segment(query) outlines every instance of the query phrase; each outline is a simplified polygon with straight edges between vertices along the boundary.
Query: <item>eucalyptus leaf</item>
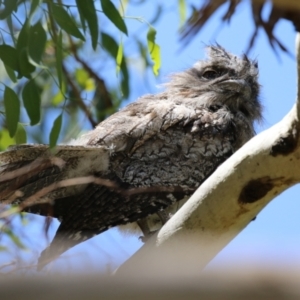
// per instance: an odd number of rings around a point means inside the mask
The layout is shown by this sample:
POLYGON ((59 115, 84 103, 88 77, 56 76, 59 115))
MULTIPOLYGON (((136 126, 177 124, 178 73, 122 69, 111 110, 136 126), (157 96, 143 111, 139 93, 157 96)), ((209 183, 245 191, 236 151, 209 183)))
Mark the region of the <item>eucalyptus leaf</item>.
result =
POLYGON ((50 138, 49 140, 50 148, 52 148, 56 146, 59 135, 61 130, 62 124, 62 114, 60 114, 55 120, 53 124, 53 126, 50 133, 50 138))
POLYGON ((157 77, 161 64, 160 47, 156 44, 155 40, 156 36, 156 30, 151 26, 150 26, 147 34, 148 48, 149 53, 151 58, 153 62, 154 63, 152 67, 153 72, 157 77))
POLYGON ((36 84, 34 80, 35 79, 30 79, 25 85, 22 92, 22 95, 24 106, 30 119, 30 125, 35 125, 39 123, 40 122, 41 114, 40 115, 41 107, 41 92, 39 88, 36 84))
POLYGON ((103 12, 112 23, 121 31, 127 35, 128 35, 128 33, 126 25, 124 21, 119 12, 114 5, 110 0, 100 0, 103 12))
POLYGON ((92 46, 94 50, 95 50, 97 46, 99 33, 98 24, 98 20, 95 7, 94 4, 94 0, 86 0, 84 1, 80 0, 76 0, 76 5, 77 3, 78 10, 82 19, 86 20, 86 21, 88 25, 92 40, 92 46))
POLYGON ((84 37, 78 28, 78 27, 75 21, 72 16, 70 16, 66 10, 61 6, 60 5, 52 4, 52 8, 53 16, 58 25, 65 31, 69 34, 84 41, 86 41, 84 37))
POLYGON ((4 97, 4 102, 6 117, 6 123, 9 133, 10 137, 14 136, 16 132, 19 119, 20 115, 20 103, 19 99, 17 95, 12 89, 7 86, 5 86, 4 97))

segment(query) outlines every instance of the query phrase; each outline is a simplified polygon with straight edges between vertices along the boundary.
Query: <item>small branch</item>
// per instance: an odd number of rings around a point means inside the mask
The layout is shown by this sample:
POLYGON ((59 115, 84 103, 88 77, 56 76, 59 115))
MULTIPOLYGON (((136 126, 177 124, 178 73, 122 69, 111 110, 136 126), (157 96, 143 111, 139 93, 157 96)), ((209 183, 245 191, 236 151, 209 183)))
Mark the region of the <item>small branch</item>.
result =
POLYGON ((78 56, 76 47, 75 46, 71 37, 69 35, 70 47, 71 51, 73 54, 75 59, 82 65, 84 69, 88 72, 89 76, 95 80, 98 91, 104 101, 106 109, 113 107, 113 102, 109 93, 106 87, 104 80, 97 75, 89 66, 89 65, 78 56))
POLYGON ((63 63, 62 68, 63 72, 72 91, 75 96, 75 99, 78 105, 84 112, 87 117, 93 128, 96 127, 97 123, 93 118, 91 113, 87 106, 85 104, 81 97, 79 89, 77 87, 70 76, 63 63))

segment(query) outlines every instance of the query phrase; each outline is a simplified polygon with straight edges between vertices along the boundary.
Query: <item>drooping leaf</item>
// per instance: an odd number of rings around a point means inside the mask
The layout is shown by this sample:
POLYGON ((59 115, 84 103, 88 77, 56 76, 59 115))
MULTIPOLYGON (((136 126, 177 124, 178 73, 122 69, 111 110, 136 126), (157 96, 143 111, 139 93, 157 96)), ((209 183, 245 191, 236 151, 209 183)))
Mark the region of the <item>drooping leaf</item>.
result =
POLYGON ((74 20, 62 6, 54 4, 52 4, 52 8, 53 16, 58 25, 65 31, 69 34, 84 41, 86 40, 78 28, 77 24, 74 20))
POLYGON ((62 124, 62 114, 60 114, 55 120, 53 124, 53 126, 50 133, 50 141, 49 139, 50 148, 52 148, 56 146, 57 142, 60 132, 62 124))
POLYGON ((52 97, 51 102, 54 106, 56 106, 63 102, 65 100, 66 86, 65 82, 63 80, 62 82, 62 86, 54 96, 52 97))
POLYGON ((182 27, 184 25, 186 18, 186 5, 185 0, 178 0, 178 4, 179 14, 180 23, 179 27, 182 27))
POLYGON ((103 32, 101 34, 102 45, 111 56, 115 59, 117 55, 118 49, 118 45, 114 38, 107 34, 103 32))
POLYGON ((86 20, 79 8, 78 5, 77 5, 80 18, 81 25, 84 33, 86 33, 86 20))
POLYGON ((114 25, 120 30, 127 35, 128 35, 128 33, 126 25, 118 10, 110 0, 101 0, 101 4, 103 12, 114 25))
POLYGON ((120 70, 122 61, 123 59, 123 44, 122 40, 121 40, 119 45, 117 54, 116 59, 116 73, 118 74, 120 70))
POLYGON ((87 22, 90 32, 92 40, 92 46, 94 50, 95 50, 97 46, 99 33, 98 26, 98 20, 94 4, 94 0, 86 0, 84 1, 80 0, 76 0, 77 5, 81 18, 83 18, 87 22))
POLYGON ((4 19, 10 15, 15 9, 16 11, 17 5, 18 0, 3 0, 5 8, 0 11, 0 19, 4 19))
POLYGON ((12 40, 14 44, 15 47, 16 45, 16 40, 15 36, 14 27, 12 20, 12 16, 10 14, 6 19, 7 27, 8 25, 10 35, 12 38, 12 40))
POLYGON ((156 35, 156 30, 152 27, 150 26, 147 34, 148 50, 150 54, 150 56, 153 62, 154 63, 152 67, 153 73, 157 76, 161 65, 160 48, 156 43, 155 41, 156 35))
POLYGON ((19 123, 18 122, 17 130, 15 136, 16 144, 25 144, 27 141, 27 135, 23 125, 19 123))
POLYGON ((121 85, 122 93, 124 98, 128 98, 129 96, 130 91, 129 82, 129 75, 125 58, 124 56, 121 66, 122 76, 121 85))
POLYGON ((29 75, 35 71, 35 66, 30 63, 28 57, 28 49, 23 48, 18 54, 19 60, 20 72, 18 77, 21 78, 22 76, 29 77, 31 76, 29 75))
POLYGON ((51 103, 56 106, 63 102, 64 98, 65 99, 64 95, 61 91, 60 89, 54 96, 52 99, 51 103))
POLYGON ((19 71, 18 54, 16 49, 8 45, 2 44, 4 45, 0 45, 0 58, 3 62, 5 66, 7 66, 16 71, 19 71))
POLYGON ((56 43, 55 53, 56 57, 56 67, 58 79, 59 84, 59 88, 62 89, 62 72, 63 54, 62 36, 62 31, 60 31, 58 35, 58 37, 56 43))
MULTIPOLYGON (((119 47, 117 43, 114 39, 114 38, 107 34, 103 32, 101 34, 102 45, 105 50, 115 59, 116 59, 118 52, 119 47)), ((125 57, 123 57, 121 64, 122 79, 121 80, 121 87, 124 99, 125 97, 126 99, 129 95, 129 75, 125 57)))
POLYGON ((41 99, 41 92, 39 88, 36 84, 34 80, 35 79, 30 79, 25 85, 22 92, 22 95, 24 106, 28 115, 30 119, 30 125, 34 125, 40 122, 41 99))
POLYGON ((18 53, 19 73, 19 77, 23 76, 28 77, 35 70, 35 66, 32 65, 29 61, 28 51, 29 35, 29 23, 27 19, 23 26, 18 36, 16 48, 18 53))
POLYGON ((76 81, 77 81, 81 88, 82 88, 88 91, 94 90, 95 88, 94 80, 91 78, 90 77, 86 70, 82 68, 78 69, 76 69, 75 74, 76 81))
POLYGON ((11 69, 8 65, 4 65, 6 71, 10 79, 15 83, 17 82, 17 79, 15 74, 13 70, 14 69, 11 69))
POLYGON ((20 102, 17 95, 12 89, 7 86, 5 86, 4 97, 4 102, 6 117, 6 122, 10 137, 14 136, 16 132, 19 119, 20 115, 20 102))
POLYGON ((8 146, 16 144, 15 143, 15 139, 10 137, 10 135, 7 129, 6 128, 2 128, 2 130, 0 132, 0 151, 6 150, 8 146))
POLYGON ((33 62, 35 64, 39 65, 41 61, 45 48, 47 40, 47 35, 41 23, 37 22, 34 26, 30 26, 29 32, 28 49, 28 53, 30 58, 33 62))
POLYGON ((36 24, 30 27, 29 32, 29 37, 28 46, 29 44, 28 50, 29 56, 32 61, 37 64, 40 64, 41 59, 44 52, 45 46, 46 45, 47 37, 46 33, 43 27, 40 22, 37 22, 36 24))
POLYGON ((36 10, 38 6, 39 6, 42 1, 43 0, 32 0, 31 3, 30 11, 29 16, 31 17, 36 10))

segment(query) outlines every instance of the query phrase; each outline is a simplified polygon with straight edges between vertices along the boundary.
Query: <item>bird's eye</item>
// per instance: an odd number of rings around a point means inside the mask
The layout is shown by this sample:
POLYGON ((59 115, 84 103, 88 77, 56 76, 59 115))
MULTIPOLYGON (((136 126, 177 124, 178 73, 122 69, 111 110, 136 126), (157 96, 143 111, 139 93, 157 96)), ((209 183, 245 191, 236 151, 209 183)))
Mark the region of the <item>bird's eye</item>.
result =
POLYGON ((214 70, 209 70, 205 71, 202 75, 203 78, 210 80, 217 78, 220 75, 219 72, 218 72, 214 70))

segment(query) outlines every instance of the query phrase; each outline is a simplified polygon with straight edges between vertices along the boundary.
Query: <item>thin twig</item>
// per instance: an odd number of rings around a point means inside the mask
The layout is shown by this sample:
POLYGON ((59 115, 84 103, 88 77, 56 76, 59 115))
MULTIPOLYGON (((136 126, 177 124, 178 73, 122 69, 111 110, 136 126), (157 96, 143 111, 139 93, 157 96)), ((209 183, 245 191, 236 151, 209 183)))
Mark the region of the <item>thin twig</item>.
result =
POLYGON ((92 126, 93 127, 95 127, 97 124, 98 123, 94 120, 90 111, 86 105, 81 97, 79 89, 77 87, 70 76, 69 73, 63 63, 62 68, 63 72, 66 78, 68 83, 71 88, 74 95, 75 95, 75 99, 79 107, 83 110, 86 115, 92 126))
POLYGON ((104 80, 97 75, 90 67, 89 65, 78 56, 76 47, 71 37, 69 36, 70 45, 70 49, 73 54, 75 59, 79 62, 88 73, 90 77, 94 79, 96 83, 98 91, 100 92, 102 98, 103 98, 105 105, 106 108, 110 108, 113 107, 113 102, 109 93, 106 87, 104 80))

